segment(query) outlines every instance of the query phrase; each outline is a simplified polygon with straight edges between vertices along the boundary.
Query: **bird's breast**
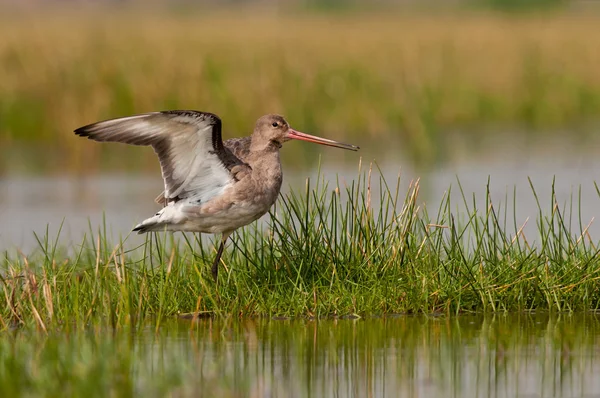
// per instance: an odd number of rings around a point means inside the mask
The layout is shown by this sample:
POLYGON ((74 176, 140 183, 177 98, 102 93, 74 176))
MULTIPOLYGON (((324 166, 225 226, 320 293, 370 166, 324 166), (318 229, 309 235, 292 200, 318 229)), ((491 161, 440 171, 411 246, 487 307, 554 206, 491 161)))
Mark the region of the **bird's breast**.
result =
POLYGON ((231 231, 255 221, 268 212, 277 199, 282 185, 282 174, 278 158, 272 159, 266 157, 255 163, 251 164, 251 172, 246 174, 242 178, 226 188, 221 195, 199 205, 188 207, 186 211, 189 217, 185 227, 188 230, 194 230, 203 232, 216 233, 231 231))

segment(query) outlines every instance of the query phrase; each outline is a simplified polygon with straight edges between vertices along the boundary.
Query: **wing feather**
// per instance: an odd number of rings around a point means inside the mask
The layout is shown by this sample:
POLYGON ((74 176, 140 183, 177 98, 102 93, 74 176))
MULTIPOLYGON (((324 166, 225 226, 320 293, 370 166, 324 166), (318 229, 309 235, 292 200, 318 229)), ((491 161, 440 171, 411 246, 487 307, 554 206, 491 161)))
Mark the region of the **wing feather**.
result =
POLYGON ((119 142, 133 145, 152 146, 158 156, 165 185, 164 197, 167 201, 190 198, 202 203, 222 193, 225 188, 233 182, 233 178, 223 160, 223 144, 221 136, 221 121, 215 114, 195 111, 164 111, 108 120, 88 125, 74 130, 77 135, 101 142, 119 142))

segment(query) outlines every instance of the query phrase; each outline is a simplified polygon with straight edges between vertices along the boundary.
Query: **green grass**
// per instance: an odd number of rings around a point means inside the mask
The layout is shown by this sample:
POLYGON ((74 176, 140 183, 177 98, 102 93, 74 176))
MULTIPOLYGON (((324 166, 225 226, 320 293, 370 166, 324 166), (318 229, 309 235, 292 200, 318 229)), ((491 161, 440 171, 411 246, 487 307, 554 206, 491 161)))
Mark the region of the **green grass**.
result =
POLYGON ((275 206, 268 226, 252 225, 237 232, 224 255, 218 285, 213 282, 209 270, 214 251, 213 245, 192 235, 152 234, 139 249, 124 243, 112 244, 106 240, 105 228, 90 234, 71 250, 61 249, 60 238, 40 237, 40 250, 27 256, 6 254, 1 264, 0 325, 4 329, 23 324, 49 330, 58 325, 70 324, 80 327, 98 322, 115 327, 144 324, 151 318, 158 328, 166 317, 193 312, 218 316, 249 317, 255 316, 324 317, 353 315, 364 316, 398 313, 458 313, 538 310, 567 311, 600 309, 600 277, 599 244, 587 232, 587 221, 578 217, 577 201, 559 205, 554 197, 538 199, 540 216, 528 223, 537 225, 537 233, 526 236, 514 213, 507 210, 513 204, 509 195, 502 204, 491 203, 487 192, 483 203, 462 194, 462 203, 453 203, 449 194, 434 208, 420 203, 418 182, 401 194, 399 181, 390 186, 370 170, 348 184, 326 185, 322 180, 308 181, 305 190, 292 191, 275 206))

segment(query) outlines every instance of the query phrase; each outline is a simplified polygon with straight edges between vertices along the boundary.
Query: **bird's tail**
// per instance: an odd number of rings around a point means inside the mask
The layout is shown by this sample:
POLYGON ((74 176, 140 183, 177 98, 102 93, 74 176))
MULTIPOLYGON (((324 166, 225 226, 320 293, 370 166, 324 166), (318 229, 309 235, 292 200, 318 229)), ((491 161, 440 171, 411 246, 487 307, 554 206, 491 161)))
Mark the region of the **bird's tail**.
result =
POLYGON ((132 231, 136 232, 139 234, 155 231, 160 231, 165 229, 165 223, 159 221, 157 215, 147 219, 142 222, 134 227, 132 231))
POLYGON ((135 227, 134 227, 132 231, 136 232, 139 234, 141 234, 154 231, 160 231, 164 230, 165 226, 165 224, 164 223, 156 222, 149 223, 147 219, 145 221, 139 224, 135 227))
POLYGON ((139 234, 156 231, 164 231, 170 229, 170 227, 177 223, 177 220, 174 219, 173 209, 168 207, 164 208, 153 216, 145 220, 133 228, 133 231, 139 234))

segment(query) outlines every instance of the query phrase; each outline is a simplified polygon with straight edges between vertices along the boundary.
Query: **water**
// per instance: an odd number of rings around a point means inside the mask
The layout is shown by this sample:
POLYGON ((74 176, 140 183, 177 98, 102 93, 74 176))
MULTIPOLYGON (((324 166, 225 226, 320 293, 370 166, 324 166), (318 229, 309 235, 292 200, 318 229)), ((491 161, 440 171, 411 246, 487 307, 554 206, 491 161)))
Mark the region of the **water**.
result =
MULTIPOLYGON (((0 335, 0 396, 30 395, 114 396, 299 397, 600 397, 600 314, 587 313, 550 315, 533 313, 489 316, 427 317, 399 316, 364 320, 332 319, 319 321, 251 319, 243 320, 171 320, 159 326, 126 333, 91 327, 90 332, 50 332, 49 336, 30 331, 17 331, 0 335)), ((577 152, 516 151, 503 149, 495 152, 471 153, 468 157, 423 170, 410 167, 392 153, 378 158, 385 178, 393 185, 399 171, 402 175, 401 192, 405 192, 411 180, 421 178, 421 201, 433 214, 450 186, 457 216, 465 216, 457 176, 469 201, 474 193, 479 208, 485 208, 484 199, 489 178, 491 198, 496 207, 508 208, 508 231, 527 222, 525 229, 529 242, 535 239, 538 206, 530 188, 530 178, 546 213, 552 209, 551 192, 553 184, 559 206, 567 206, 573 200, 573 234, 591 222, 588 232, 596 242, 600 237, 600 227, 592 221, 598 213, 600 198, 594 185, 599 163, 591 156, 582 156, 577 152)), ((79 178, 67 176, 24 177, 10 174, 0 180, 0 250, 22 249, 26 254, 37 246, 33 232, 44 236, 47 226, 54 237, 62 223, 61 244, 78 244, 91 225, 94 231, 104 223, 113 241, 128 234, 133 226, 156 211, 153 199, 162 189, 160 175, 101 175, 79 178)), ((342 186, 356 180, 357 163, 337 163, 324 159, 320 170, 333 189, 337 175, 342 186)), ((303 190, 307 175, 314 179, 317 168, 305 171, 285 170, 284 190, 303 190)), ((139 236, 128 237, 127 245, 134 246, 139 236)))
POLYGON ((600 391, 600 314, 521 314, 488 316, 428 317, 401 316, 362 320, 278 320, 254 319, 235 321, 205 319, 197 321, 173 320, 162 325, 157 334, 153 327, 138 332, 113 334, 99 329, 88 332, 62 333, 45 337, 24 332, 0 338, 0 391, 4 397, 14 386, 22 393, 34 391, 40 381, 44 381, 43 391, 50 396, 54 390, 76 392, 92 391, 99 395, 115 395, 164 396, 313 397, 599 397, 600 391), (11 375, 26 371, 27 383, 17 386, 11 375))
MULTIPOLYGON (((497 210, 507 208, 507 231, 514 234, 516 221, 517 229, 526 223, 525 232, 530 242, 535 240, 537 229, 538 207, 530 186, 530 178, 536 190, 543 210, 549 215, 552 207, 551 194, 554 183, 557 203, 567 211, 567 217, 571 219, 574 236, 589 225, 588 233, 598 241, 600 237, 600 224, 593 222, 600 204, 600 198, 595 187, 596 170, 600 169, 600 163, 589 157, 557 157, 535 152, 538 156, 522 157, 513 153, 483 158, 476 157, 424 171, 403 167, 388 155, 379 166, 390 185, 394 186, 398 173, 402 175, 401 196, 412 179, 420 178, 421 190, 420 202, 435 214, 448 188, 452 187, 452 197, 457 217, 467 217, 457 182, 457 177, 470 203, 474 193, 479 208, 485 208, 486 187, 489 177, 491 198, 497 210)), ((0 181, 0 250, 19 248, 27 254, 37 246, 34 233, 44 236, 47 226, 54 237, 63 223, 60 241, 63 245, 78 244, 91 225, 94 232, 102 225, 105 217, 107 229, 114 243, 129 234, 133 226, 156 212, 159 207, 152 200, 163 190, 160 175, 133 175, 124 174, 83 177, 6 177, 0 181)), ((320 171, 333 189, 337 175, 342 186, 356 180, 359 162, 337 164, 324 159, 320 171)), ((315 169, 304 171, 285 170, 284 193, 292 187, 300 192, 304 189, 306 177, 315 178, 319 172, 315 169)), ((142 241, 140 237, 132 236, 127 241, 133 246, 142 241)), ((373 194, 377 196, 378 184, 374 184, 373 194)), ((369 165, 363 161, 363 170, 369 165)), ((262 221, 268 221, 267 215, 262 221)))
POLYGON ((126 236, 139 221, 153 214, 159 206, 152 202, 162 189, 160 176, 106 175, 79 179, 71 177, 8 178, 0 181, 0 218, 2 226, 0 230, 0 246, 3 250, 17 247, 27 253, 37 247, 34 233, 44 237, 47 226, 52 237, 56 236, 61 226, 60 243, 66 245, 81 242, 84 233, 89 232, 91 227, 94 232, 106 222, 107 229, 116 242, 120 235, 126 236))

